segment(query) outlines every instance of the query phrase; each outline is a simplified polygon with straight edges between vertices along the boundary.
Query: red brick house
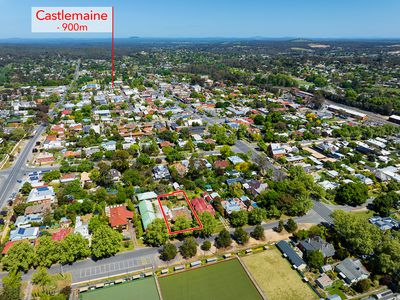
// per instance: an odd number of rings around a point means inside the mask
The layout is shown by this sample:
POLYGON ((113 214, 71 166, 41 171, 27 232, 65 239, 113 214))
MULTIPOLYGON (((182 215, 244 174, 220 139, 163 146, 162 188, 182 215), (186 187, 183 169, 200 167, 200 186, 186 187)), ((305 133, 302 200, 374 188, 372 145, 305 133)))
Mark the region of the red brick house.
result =
POLYGON ((211 204, 206 203, 206 201, 202 198, 193 198, 191 202, 197 212, 200 213, 209 212, 211 215, 215 216, 215 211, 211 204))
POLYGON ((120 227, 124 229, 126 229, 129 221, 133 218, 133 212, 127 210, 126 206, 122 205, 115 205, 117 206, 106 207, 106 213, 109 217, 109 222, 112 228, 116 228, 120 227))

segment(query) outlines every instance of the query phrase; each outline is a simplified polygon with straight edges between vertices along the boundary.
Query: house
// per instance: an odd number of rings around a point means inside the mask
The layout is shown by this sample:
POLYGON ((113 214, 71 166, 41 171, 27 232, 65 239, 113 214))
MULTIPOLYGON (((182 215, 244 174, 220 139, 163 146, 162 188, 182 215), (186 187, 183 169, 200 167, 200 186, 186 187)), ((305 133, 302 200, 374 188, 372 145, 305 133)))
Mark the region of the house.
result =
POLYGON ((147 200, 150 201, 157 200, 157 194, 153 191, 149 191, 151 192, 140 193, 136 194, 136 197, 139 202, 147 200))
POLYGON ((87 172, 82 172, 80 176, 80 180, 82 187, 88 182, 89 184, 91 181, 90 176, 88 175, 91 175, 87 172))
POLYGON ((241 199, 237 198, 232 198, 234 199, 230 199, 221 201, 221 204, 224 208, 227 213, 230 214, 235 211, 246 210, 247 210, 247 206, 245 205, 241 199))
POLYGON ((73 173, 68 173, 70 174, 65 174, 61 176, 60 181, 62 183, 66 183, 74 181, 76 179, 76 175, 73 173))
POLYGON ((133 217, 133 212, 128 210, 127 210, 126 206, 122 205, 117 205, 113 206, 109 206, 105 208, 106 215, 109 217, 109 222, 112 228, 122 228, 126 229, 128 225, 129 219, 130 221, 133 217))
POLYGON ((108 178, 112 181, 116 182, 117 180, 118 182, 121 176, 121 174, 118 170, 114 169, 110 169, 110 170, 108 174, 108 178))
POLYGON ((46 212, 47 211, 51 211, 51 204, 49 203, 44 203, 42 204, 34 205, 26 207, 25 211, 25 215, 36 214, 42 214, 46 212))
POLYGON ((179 217, 184 217, 189 220, 191 221, 192 220, 192 216, 191 211, 185 206, 181 206, 183 207, 177 207, 170 209, 170 214, 169 214, 172 221, 177 221, 175 220, 179 217))
POLYGON ((382 231, 395 229, 400 228, 400 222, 390 217, 371 217, 370 219, 369 217, 370 224, 371 223, 380 228, 382 231))
POLYGON ((66 228, 70 227, 71 223, 72 224, 71 220, 67 219, 69 218, 63 217, 62 217, 59 222, 60 227, 62 228, 66 228))
POLYGON ((29 214, 31 215, 19 216, 18 216, 14 224, 15 226, 20 227, 24 227, 29 224, 32 223, 41 223, 43 220, 43 218, 41 214, 29 214))
POLYGON ((188 167, 182 163, 180 162, 178 162, 176 163, 172 165, 171 164, 171 168, 174 168, 179 176, 182 177, 183 177, 187 174, 188 170, 188 167))
POLYGON ((228 160, 234 165, 241 164, 239 163, 244 163, 245 161, 241 158, 238 156, 232 156, 228 157, 228 160))
POLYGON ((58 231, 53 233, 52 236, 52 240, 55 241, 59 241, 63 240, 66 236, 70 234, 72 230, 72 228, 64 228, 58 231))
POLYGON ((84 238, 89 240, 90 238, 89 230, 88 227, 88 223, 84 224, 80 216, 77 216, 76 219, 74 231, 74 233, 78 233, 82 235, 84 238))
POLYGON ((197 212, 200 213, 208 212, 212 215, 215 216, 215 211, 211 204, 205 203, 207 202, 203 199, 205 198, 196 198, 192 199, 191 203, 197 212))
POLYGON ((284 148, 279 144, 275 143, 271 143, 269 148, 272 158, 277 159, 286 155, 286 152, 284 148))
POLYGON ((19 242, 20 241, 8 241, 4 246, 4 247, 1 253, 2 255, 6 255, 11 247, 15 244, 19 242))
POLYGON ((11 241, 15 241, 28 239, 29 240, 33 240, 37 238, 39 233, 39 227, 28 227, 26 228, 22 227, 18 227, 15 229, 10 231, 10 236, 9 240, 11 241))
POLYGON ((226 160, 216 160, 213 165, 215 169, 224 169, 228 167, 229 166, 229 162, 226 160))
POLYGON ((43 187, 40 187, 32 189, 28 197, 26 202, 29 203, 35 202, 40 203, 54 203, 55 201, 55 193, 53 189, 53 187, 47 186, 43 187))
POLYGON ((302 241, 298 244, 298 247, 304 252, 319 251, 323 254, 324 258, 330 257, 334 256, 335 252, 334 246, 332 244, 328 243, 318 236, 310 238, 308 238, 302 241))
POLYGON ((247 192, 248 192, 254 196, 256 196, 260 194, 268 188, 268 184, 260 182, 256 180, 247 180, 243 185, 243 186, 247 192))
POLYGON ((326 274, 324 273, 314 282, 318 283, 316 284, 323 289, 324 289, 332 285, 333 284, 333 280, 326 274))
POLYGON ((294 250, 286 241, 282 240, 275 244, 278 248, 283 254, 291 263, 296 269, 303 270, 305 269, 307 265, 304 261, 294 250))
POLYGON ((104 150, 109 151, 115 151, 116 149, 116 142, 114 141, 109 141, 101 144, 102 148, 104 148, 104 150))
POLYGON ((170 173, 167 166, 162 165, 158 165, 153 168, 154 178, 155 180, 166 179, 170 179, 171 177, 170 173))
POLYGON ((356 259, 347 258, 344 260, 335 267, 336 272, 340 275, 347 284, 352 284, 357 282, 363 279, 367 279, 369 277, 369 273, 362 264, 360 260, 356 259))
POLYGON ((146 230, 149 225, 157 218, 156 212, 151 201, 147 200, 144 200, 139 203, 139 209, 142 221, 143 226, 145 230, 146 230))

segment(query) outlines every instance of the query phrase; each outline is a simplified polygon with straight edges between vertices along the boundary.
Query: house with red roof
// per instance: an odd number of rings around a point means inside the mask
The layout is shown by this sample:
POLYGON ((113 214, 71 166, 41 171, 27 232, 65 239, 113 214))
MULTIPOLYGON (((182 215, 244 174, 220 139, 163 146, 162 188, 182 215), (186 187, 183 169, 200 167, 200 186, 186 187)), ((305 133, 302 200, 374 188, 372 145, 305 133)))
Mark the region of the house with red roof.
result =
POLYGON ((66 109, 62 111, 61 114, 62 116, 66 116, 72 114, 72 110, 71 110, 66 109))
POLYGON ((229 166, 229 162, 226 160, 216 160, 214 163, 214 168, 219 169, 224 169, 228 167, 229 166))
POLYGON ((65 150, 64 156, 67 157, 79 157, 81 156, 81 152, 80 150, 74 151, 67 150, 66 152, 65 150))
POLYGON ((209 204, 202 198, 193 198, 191 202, 196 211, 199 213, 209 212, 211 215, 215 216, 215 211, 211 204, 209 204))
POLYGON ((126 206, 122 205, 116 205, 114 206, 110 206, 105 208, 106 214, 109 218, 109 222, 112 228, 117 228, 122 227, 120 228, 126 229, 129 222, 133 217, 133 212, 127 210, 126 206))
POLYGON ((58 231, 53 233, 52 236, 52 240, 55 241, 59 241, 63 240, 66 236, 70 234, 72 230, 72 228, 64 228, 58 231))
POLYGON ((15 244, 21 241, 8 241, 4 246, 4 247, 1 253, 4 255, 8 253, 9 249, 15 244))

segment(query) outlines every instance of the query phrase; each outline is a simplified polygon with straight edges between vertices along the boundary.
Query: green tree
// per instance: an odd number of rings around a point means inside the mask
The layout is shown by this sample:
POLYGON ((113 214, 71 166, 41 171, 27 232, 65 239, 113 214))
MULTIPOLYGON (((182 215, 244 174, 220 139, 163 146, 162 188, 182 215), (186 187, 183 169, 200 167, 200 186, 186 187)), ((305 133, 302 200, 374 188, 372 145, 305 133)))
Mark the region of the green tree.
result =
POLYGON ((31 205, 27 203, 20 203, 16 205, 13 208, 14 214, 18 215, 16 216, 21 216, 25 214, 25 209, 29 206, 31 205))
POLYGON ((210 250, 212 245, 210 241, 209 240, 205 240, 201 246, 201 249, 204 251, 208 251, 210 250))
POLYGON ((291 218, 287 221, 285 228, 288 233, 293 233, 297 230, 297 226, 298 227, 296 222, 291 218))
POLYGON ((237 243, 238 243, 243 245, 247 243, 249 239, 249 233, 243 230, 244 229, 240 227, 235 229, 233 236, 237 243))
POLYGON ((215 244, 217 248, 226 248, 230 246, 232 242, 232 240, 229 231, 228 231, 225 229, 223 229, 216 238, 215 240, 215 244))
POLYGON ((264 228, 260 225, 256 225, 254 229, 251 233, 251 237, 252 237, 258 240, 263 240, 265 239, 264 228))
POLYGON ((42 180, 46 182, 51 182, 51 181, 59 179, 61 175, 59 170, 54 170, 47 172, 43 175, 42 180))
POLYGON ((25 135, 26 133, 24 129, 22 128, 17 128, 13 130, 10 135, 10 139, 14 141, 18 141, 22 139, 25 135))
POLYGON ((230 219, 230 222, 233 227, 241 227, 247 224, 248 222, 248 215, 247 211, 241 210, 240 211, 236 211, 232 212, 229 219, 230 219))
POLYGON ((311 251, 307 252, 306 256, 306 260, 308 264, 309 267, 315 270, 319 270, 324 264, 324 258, 322 252, 318 251, 320 250, 314 250, 316 251, 311 251))
POLYGON ((15 270, 10 270, 8 276, 4 276, 2 280, 3 286, 0 293, 0 299, 9 300, 20 300, 21 298, 21 292, 20 294, 22 280, 21 277, 21 273, 15 270))
POLYGON ((264 209, 259 208, 255 208, 249 212, 248 215, 248 222, 250 225, 254 225, 261 224, 261 223, 266 217, 266 213, 264 209))
POLYGON ((23 195, 27 195, 31 192, 32 188, 32 186, 29 182, 25 182, 21 188, 21 192, 23 195))
POLYGON ((127 185, 138 185, 142 180, 142 179, 138 170, 133 169, 129 169, 125 171, 122 176, 122 181, 127 185))
POLYGON ((168 239, 168 232, 165 224, 163 220, 159 219, 155 219, 148 227, 144 236, 144 242, 149 245, 154 246, 160 246, 164 244, 168 239))
POLYGON ((6 256, 4 256, 2 260, 3 268, 8 271, 12 270, 19 271, 24 271, 24 272, 28 271, 33 264, 35 259, 35 254, 33 246, 27 241, 23 241, 15 244, 10 247, 6 256))
POLYGON ((97 259, 110 256, 116 254, 119 250, 121 244, 122 238, 122 234, 114 230, 107 225, 101 225, 95 229, 92 236, 91 249, 93 257, 97 259))
POLYGON ((52 264, 57 262, 59 258, 59 252, 58 245, 55 241, 54 242, 50 236, 43 236, 39 237, 38 242, 36 248, 36 256, 35 265, 40 266, 46 267, 50 267, 52 264))
POLYGON ((39 267, 36 272, 32 275, 32 279, 31 280, 33 284, 42 286, 43 287, 51 283, 52 280, 45 267, 39 267))
POLYGON ((232 156, 234 154, 233 151, 232 151, 230 146, 226 145, 222 146, 224 147, 221 147, 220 151, 221 157, 225 159, 226 158, 232 156))
POLYGON ((368 279, 363 279, 359 281, 352 285, 353 289, 360 293, 364 293, 368 291, 371 287, 371 283, 370 279, 366 278, 368 279))
POLYGON ((279 233, 283 231, 284 227, 284 222, 281 220, 279 220, 278 225, 275 230, 279 233))
POLYGON ((213 233, 217 225, 217 222, 215 218, 208 212, 205 212, 201 214, 200 213, 199 218, 200 220, 203 225, 203 229, 200 232, 200 236, 204 238, 205 237, 210 237, 213 233))
POLYGON ((101 226, 108 226, 108 221, 104 218, 98 215, 94 215, 90 220, 88 226, 89 232, 92 233, 96 230, 95 229, 101 226))
MULTIPOLYGON (((178 231, 188 229, 192 227, 192 223, 187 217, 183 216, 179 216, 175 218, 175 221, 172 227, 173 229, 173 231, 178 231)), ((179 234, 180 238, 181 237, 187 236, 192 234, 193 233, 189 231, 179 234)))
POLYGON ((389 216, 392 209, 398 205, 399 205, 400 201, 400 195, 393 191, 390 192, 386 194, 383 194, 377 197, 373 200, 373 210, 379 214, 380 216, 385 217, 389 216))
POLYGON ((335 229, 342 241, 347 244, 352 251, 358 254, 363 254, 368 255, 373 253, 376 248, 381 242, 382 233, 376 226, 370 223, 366 220, 350 214, 340 210, 336 210, 338 211, 333 212, 332 216, 334 220, 335 229))
POLYGON ((373 261, 374 268, 381 274, 390 274, 388 275, 395 274, 400 268, 400 242, 399 238, 389 237, 385 236, 382 242, 380 243, 375 251, 375 255, 373 261))
POLYGON ((75 234, 70 234, 60 242, 60 255, 59 262, 62 264, 71 263, 83 258, 85 258, 90 255, 90 251, 89 244, 88 240, 78 233, 73 233, 75 234))
POLYGON ((368 188, 365 184, 361 183, 350 182, 350 183, 341 184, 336 191, 335 199, 336 203, 356 206, 365 203, 368 197, 368 188))
POLYGON ((197 251, 197 247, 198 245, 193 237, 186 237, 179 249, 181 254, 185 259, 190 258, 196 255, 197 251))
POLYGON ((160 258, 164 261, 169 261, 175 258, 177 254, 177 249, 175 245, 170 243, 166 243, 165 245, 164 243, 163 249, 162 247, 160 258))
POLYGON ((151 160, 150 156, 144 153, 142 153, 137 157, 136 162, 137 164, 142 165, 149 165, 151 164, 151 160))

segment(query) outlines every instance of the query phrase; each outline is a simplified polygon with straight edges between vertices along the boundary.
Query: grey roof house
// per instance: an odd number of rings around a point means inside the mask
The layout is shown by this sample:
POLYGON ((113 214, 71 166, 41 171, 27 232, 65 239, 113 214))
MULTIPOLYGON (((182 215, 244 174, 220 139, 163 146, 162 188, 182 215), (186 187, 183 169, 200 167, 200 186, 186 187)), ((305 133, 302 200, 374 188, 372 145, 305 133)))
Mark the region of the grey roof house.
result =
POLYGON ((334 256, 335 252, 334 246, 332 244, 328 243, 320 237, 316 236, 317 237, 308 238, 304 240, 300 241, 299 245, 297 246, 304 252, 317 251, 321 251, 324 257, 325 258, 334 256))
POLYGON ((336 270, 339 274, 339 276, 343 278, 346 283, 350 284, 355 283, 363 279, 365 279, 369 277, 369 273, 362 264, 360 260, 356 259, 347 258, 344 260, 336 266, 336 270))

